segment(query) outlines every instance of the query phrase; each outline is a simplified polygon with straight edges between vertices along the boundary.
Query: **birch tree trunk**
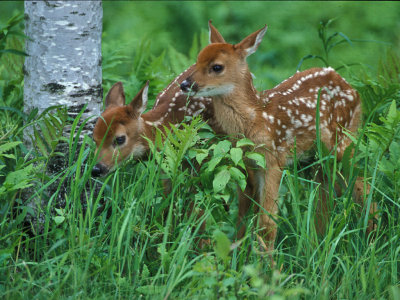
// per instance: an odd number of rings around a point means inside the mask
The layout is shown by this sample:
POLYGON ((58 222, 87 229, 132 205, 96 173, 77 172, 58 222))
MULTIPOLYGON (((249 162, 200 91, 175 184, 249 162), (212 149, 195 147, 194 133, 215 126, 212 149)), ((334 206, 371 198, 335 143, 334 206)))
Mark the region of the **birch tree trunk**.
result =
MULTIPOLYGON (((99 115, 102 101, 101 41, 102 27, 102 1, 25 1, 25 19, 26 51, 29 56, 25 59, 24 72, 25 76, 24 87, 24 110, 28 115, 32 109, 39 108, 39 113, 51 106, 62 105, 67 107, 68 115, 74 118, 87 103, 87 107, 81 119, 99 115)), ((40 232, 43 228, 44 214, 43 209, 47 204, 48 197, 38 195, 33 201, 26 204, 33 208, 35 215, 29 221, 33 223, 36 232, 40 232)), ((54 156, 48 163, 47 173, 51 175, 63 170, 67 164, 66 159, 60 156, 54 156)), ((68 192, 68 184, 64 181, 59 191, 58 196, 51 206, 65 207, 65 196, 68 192)), ((92 121, 87 123, 80 135, 91 134, 96 118, 92 118, 92 121)), ((68 145, 64 143, 57 146, 57 152, 68 154, 68 145)), ((47 189, 47 195, 52 195, 57 188, 57 184, 54 184, 47 189)), ((63 135, 68 137, 70 133, 70 128, 64 128, 63 135)), ((25 140, 28 147, 30 146, 30 140, 26 135, 25 140)))
MULTIPOLYGON (((77 115, 86 103, 88 105, 83 118, 100 114, 100 109, 102 98, 101 44, 102 22, 102 1, 25 1, 25 33, 30 39, 26 39, 26 52, 30 55, 25 59, 24 104, 24 112, 29 113, 34 107, 38 108, 40 112, 50 106, 57 105, 67 105, 68 113, 73 117, 77 115)), ((94 121, 87 126, 85 133, 91 132, 94 121)))

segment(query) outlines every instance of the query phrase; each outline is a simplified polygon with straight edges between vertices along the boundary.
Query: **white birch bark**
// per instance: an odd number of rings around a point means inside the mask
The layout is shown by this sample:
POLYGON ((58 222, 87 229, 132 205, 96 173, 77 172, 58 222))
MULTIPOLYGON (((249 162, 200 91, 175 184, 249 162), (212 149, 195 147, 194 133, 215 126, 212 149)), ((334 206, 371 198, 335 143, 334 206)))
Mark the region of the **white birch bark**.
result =
MULTIPOLYGON (((26 52, 30 55, 25 59, 24 104, 24 110, 27 114, 36 106, 40 112, 50 106, 57 105, 66 105, 71 116, 76 116, 86 103, 88 105, 83 118, 99 115, 102 99, 101 44, 102 22, 102 1, 25 1, 25 33, 30 39, 26 39, 26 52)), ((93 121, 83 133, 91 133, 93 121)))

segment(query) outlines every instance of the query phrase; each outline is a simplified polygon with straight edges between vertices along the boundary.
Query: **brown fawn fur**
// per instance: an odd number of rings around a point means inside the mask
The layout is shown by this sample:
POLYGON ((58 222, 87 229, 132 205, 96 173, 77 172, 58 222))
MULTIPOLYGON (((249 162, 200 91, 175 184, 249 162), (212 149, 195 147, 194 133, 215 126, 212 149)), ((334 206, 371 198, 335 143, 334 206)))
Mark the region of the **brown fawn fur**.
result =
POLYGON ((97 146, 96 151, 98 154, 98 162, 94 167, 92 173, 95 176, 103 176, 115 167, 116 163, 123 161, 129 157, 138 158, 146 156, 149 151, 149 146, 145 137, 154 142, 155 136, 156 128, 163 130, 165 125, 168 129, 171 123, 175 125, 183 121, 185 116, 194 116, 201 113, 203 118, 208 121, 211 126, 216 128, 213 122, 213 109, 210 103, 210 99, 202 97, 189 97, 182 92, 179 86, 178 82, 180 82, 192 72, 193 66, 174 79, 163 91, 158 94, 154 106, 150 111, 143 113, 147 104, 147 99, 148 83, 144 86, 129 104, 125 105, 125 93, 121 82, 114 84, 106 96, 105 104, 106 108, 96 123, 93 132, 93 138, 97 146))
MULTIPOLYGON (((313 68, 302 72, 298 72, 272 89, 258 94, 253 85, 252 77, 245 59, 256 51, 267 29, 267 26, 251 34, 236 45, 228 44, 210 21, 209 24, 211 44, 205 47, 199 54, 192 72, 181 85, 182 90, 192 96, 211 97, 217 124, 223 132, 231 136, 243 135, 259 145, 258 151, 265 156, 267 169, 257 169, 252 161, 247 162, 248 170, 253 169, 254 173, 248 179, 261 209, 259 223, 267 251, 273 250, 277 231, 277 227, 273 219, 278 213, 277 200, 283 167, 289 162, 294 145, 299 156, 313 147, 316 139, 316 125, 315 121, 318 93, 320 93, 320 132, 322 141, 331 151, 336 148, 338 161, 342 159, 345 149, 351 144, 351 140, 343 133, 344 129, 354 136, 361 121, 361 105, 358 93, 337 73, 331 68, 313 68)), ((243 217, 250 206, 250 197, 239 197, 239 218, 243 217)), ((362 205, 363 182, 358 178, 356 184, 356 200, 362 205)), ((368 225, 369 229, 373 227, 372 220, 368 225)), ((322 204, 323 211, 327 205, 322 204)), ((372 207, 370 213, 374 212, 372 207)))

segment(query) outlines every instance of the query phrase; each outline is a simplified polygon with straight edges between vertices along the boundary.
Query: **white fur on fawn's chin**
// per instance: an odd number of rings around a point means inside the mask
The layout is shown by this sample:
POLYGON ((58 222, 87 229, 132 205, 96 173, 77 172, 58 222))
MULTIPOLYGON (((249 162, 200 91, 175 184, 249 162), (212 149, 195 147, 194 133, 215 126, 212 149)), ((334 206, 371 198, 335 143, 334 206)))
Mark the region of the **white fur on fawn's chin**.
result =
POLYGON ((199 90, 195 95, 195 96, 202 97, 206 97, 221 96, 229 94, 234 90, 234 85, 232 84, 224 84, 226 85, 216 86, 208 86, 199 90))
POLYGON ((138 158, 142 157, 146 150, 144 146, 140 144, 139 145, 135 145, 133 148, 131 153, 130 156, 136 159, 137 158, 138 158))
POLYGON ((193 91, 188 91, 190 92, 183 92, 184 95, 191 96, 196 96, 199 94, 193 91))

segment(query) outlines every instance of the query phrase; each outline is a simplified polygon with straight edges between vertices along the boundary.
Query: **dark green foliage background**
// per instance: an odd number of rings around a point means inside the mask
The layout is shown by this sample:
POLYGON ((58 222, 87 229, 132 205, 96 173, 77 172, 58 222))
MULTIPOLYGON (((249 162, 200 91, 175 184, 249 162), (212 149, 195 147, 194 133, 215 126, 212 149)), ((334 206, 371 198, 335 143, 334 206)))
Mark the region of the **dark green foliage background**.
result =
MULTIPOLYGON (((360 40, 351 47, 340 45, 332 54, 331 60, 337 64, 359 62, 375 69, 381 55, 390 43, 395 48, 400 48, 400 5, 395 2, 380 2, 334 1, 330 2, 282 1, 225 1, 221 2, 207 1, 184 1, 118 2, 104 1, 103 5, 104 9, 104 44, 112 44, 119 48, 122 42, 131 46, 124 50, 126 54, 130 54, 129 48, 135 48, 135 45, 145 38, 151 39, 151 53, 158 55, 171 44, 181 53, 187 54, 192 44, 194 35, 203 31, 208 32, 207 21, 211 19, 227 41, 233 43, 238 42, 247 35, 267 24, 269 27, 256 55, 250 57, 249 62, 252 71, 259 78, 256 82, 260 89, 272 87, 295 72, 297 64, 302 57, 310 53, 321 54, 321 47, 316 28, 320 21, 335 19, 334 30, 345 33, 349 38, 360 40)), ((310 61, 303 68, 318 65, 315 61, 310 61)))

